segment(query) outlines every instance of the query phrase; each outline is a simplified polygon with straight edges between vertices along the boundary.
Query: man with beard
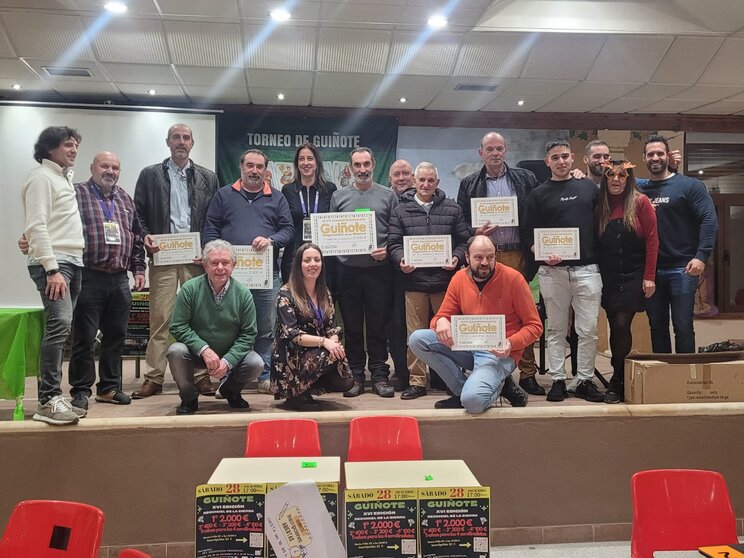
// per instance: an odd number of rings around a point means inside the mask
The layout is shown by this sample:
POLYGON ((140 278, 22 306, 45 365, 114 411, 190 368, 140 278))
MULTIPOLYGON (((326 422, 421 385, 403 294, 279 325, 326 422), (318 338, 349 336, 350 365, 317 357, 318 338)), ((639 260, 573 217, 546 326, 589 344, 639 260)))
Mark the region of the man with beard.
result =
POLYGON ((430 323, 431 329, 415 330, 410 338, 410 348, 415 355, 429 366, 435 368, 454 395, 449 398, 435 403, 435 408, 465 408, 470 414, 480 414, 489 408, 501 394, 514 408, 527 406, 527 394, 510 378, 523 349, 536 341, 542 333, 542 325, 528 285, 522 275, 515 270, 496 261, 496 246, 488 236, 476 235, 468 241, 466 256, 468 267, 457 272, 449 284, 442 304, 430 323), (486 351, 454 351, 451 324, 452 315, 495 315, 505 315, 505 329, 506 343, 503 348, 486 351), (463 370, 471 371, 468 376, 463 370))
POLYGON ((598 188, 605 170, 604 164, 610 160, 610 152, 608 144, 601 140, 593 140, 588 143, 585 149, 585 153, 583 157, 583 161, 586 166, 587 178, 592 180, 598 188))
POLYGON ((352 150, 350 157, 350 168, 355 180, 351 186, 337 190, 331 198, 330 212, 375 211, 377 246, 370 254, 345 256, 338 256, 339 301, 345 332, 345 349, 354 380, 353 387, 344 393, 344 397, 356 397, 364 392, 365 366, 369 369, 375 393, 381 397, 394 397, 394 389, 388 383, 389 372, 387 342, 387 329, 392 301, 393 280, 386 247, 388 227, 391 214, 398 203, 397 197, 393 191, 373 181, 375 161, 372 151, 365 146, 352 150))
POLYGON ((695 296, 699 277, 705 271, 705 264, 715 244, 718 226, 714 204, 704 184, 697 179, 670 171, 667 164, 671 156, 668 141, 661 135, 650 135, 644 143, 644 158, 651 177, 650 181, 638 184, 640 191, 648 196, 656 210, 659 245, 656 276, 656 291, 648 301, 647 309, 650 325, 653 351, 659 353, 672 353, 669 329, 670 310, 675 337, 675 349, 677 353, 695 353, 695 339, 693 321, 695 296))

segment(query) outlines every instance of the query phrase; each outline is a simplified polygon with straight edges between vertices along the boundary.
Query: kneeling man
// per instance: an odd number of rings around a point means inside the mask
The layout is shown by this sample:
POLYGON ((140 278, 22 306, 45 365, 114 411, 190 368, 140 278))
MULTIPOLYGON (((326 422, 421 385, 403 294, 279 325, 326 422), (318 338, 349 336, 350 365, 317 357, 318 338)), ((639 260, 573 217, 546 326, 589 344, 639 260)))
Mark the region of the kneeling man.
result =
POLYGON ((192 414, 198 410, 199 391, 194 382, 195 371, 207 369, 208 374, 220 381, 219 393, 225 398, 231 408, 247 409, 250 404, 241 397, 241 390, 249 382, 257 378, 263 368, 263 361, 260 355, 253 350, 257 332, 255 307, 250 290, 230 278, 236 261, 236 256, 231 244, 222 240, 215 240, 206 244, 203 250, 202 261, 206 274, 191 279, 184 283, 177 296, 170 324, 170 332, 177 341, 168 349, 167 358, 181 398, 181 405, 176 409, 176 414, 192 414))
POLYGON ((523 349, 539 339, 542 333, 542 325, 528 285, 521 273, 496 261, 496 248, 489 236, 477 235, 469 239, 466 256, 468 267, 457 272, 451 280, 440 308, 431 321, 431 329, 414 330, 409 341, 409 347, 418 358, 437 371, 454 395, 450 398, 435 403, 435 408, 464 408, 471 414, 482 413, 491 406, 500 394, 514 407, 527 406, 527 394, 512 380, 511 375, 520 359, 523 349), (503 348, 486 351, 454 351, 450 318, 454 315, 493 315, 505 315, 506 343, 503 348))

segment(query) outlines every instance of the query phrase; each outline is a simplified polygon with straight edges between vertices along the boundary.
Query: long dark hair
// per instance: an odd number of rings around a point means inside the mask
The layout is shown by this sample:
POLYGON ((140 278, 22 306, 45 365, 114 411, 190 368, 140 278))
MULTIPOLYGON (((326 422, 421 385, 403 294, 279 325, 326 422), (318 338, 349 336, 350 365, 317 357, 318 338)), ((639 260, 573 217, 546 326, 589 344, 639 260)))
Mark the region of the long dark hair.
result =
POLYGON ((308 302, 308 294, 305 288, 302 270, 302 262, 304 254, 308 249, 314 249, 319 253, 321 260, 321 270, 316 282, 316 293, 318 306, 324 316, 330 315, 333 311, 332 301, 326 284, 325 273, 325 266, 322 252, 318 246, 310 242, 307 242, 298 247, 294 255, 287 286, 295 302, 295 305, 299 313, 307 317, 313 317, 314 315, 308 302))
POLYGON ((311 142, 305 142, 296 149, 293 162, 295 180, 297 184, 301 184, 301 177, 298 163, 300 151, 303 149, 307 149, 311 151, 314 157, 316 164, 315 185, 320 193, 328 188, 328 181, 325 179, 323 163, 320 153, 316 146, 311 142))
MULTIPOLYGON (((637 205, 638 197, 642 195, 637 188, 636 182, 632 168, 626 168, 627 174, 626 185, 622 195, 623 197, 623 220, 626 230, 637 232, 637 205)), ((600 202, 597 209, 598 213, 598 217, 599 235, 603 233, 609 221, 610 214, 608 184, 609 180, 606 171, 602 177, 600 185, 600 202)), ((611 164, 613 169, 620 165, 622 165, 623 161, 612 161, 611 164)))

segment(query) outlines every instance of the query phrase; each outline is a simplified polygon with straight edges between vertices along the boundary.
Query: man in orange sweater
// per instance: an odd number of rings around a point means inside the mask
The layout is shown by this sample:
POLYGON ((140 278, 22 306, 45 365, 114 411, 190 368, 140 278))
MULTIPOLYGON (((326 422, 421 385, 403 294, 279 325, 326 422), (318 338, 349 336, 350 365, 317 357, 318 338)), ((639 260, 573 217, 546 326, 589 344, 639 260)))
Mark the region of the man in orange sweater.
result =
POLYGON ((476 235, 468 241, 466 256, 468 267, 457 272, 450 282, 441 307, 431 321, 431 329, 414 330, 409 340, 409 347, 418 358, 437 371, 454 395, 449 398, 435 403, 435 408, 465 408, 470 414, 479 414, 488 409, 500 394, 514 407, 527 406, 527 394, 512 380, 511 375, 520 359, 523 349, 539 339, 543 328, 528 285, 520 272, 496 262, 496 249, 491 239, 483 235, 476 235), (465 351, 452 351, 453 340, 450 320, 453 315, 505 315, 506 345, 500 349, 465 351))

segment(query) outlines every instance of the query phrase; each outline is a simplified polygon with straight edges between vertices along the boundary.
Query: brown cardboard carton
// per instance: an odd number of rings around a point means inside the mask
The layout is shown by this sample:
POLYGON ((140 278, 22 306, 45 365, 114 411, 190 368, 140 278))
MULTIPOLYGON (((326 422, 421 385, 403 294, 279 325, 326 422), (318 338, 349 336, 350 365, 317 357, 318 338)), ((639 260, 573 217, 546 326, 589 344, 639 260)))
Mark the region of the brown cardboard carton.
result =
POLYGON ((703 402, 744 402, 744 352, 720 352, 716 353, 684 354, 630 354, 625 363, 625 402, 631 404, 703 402))

